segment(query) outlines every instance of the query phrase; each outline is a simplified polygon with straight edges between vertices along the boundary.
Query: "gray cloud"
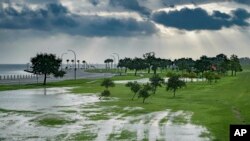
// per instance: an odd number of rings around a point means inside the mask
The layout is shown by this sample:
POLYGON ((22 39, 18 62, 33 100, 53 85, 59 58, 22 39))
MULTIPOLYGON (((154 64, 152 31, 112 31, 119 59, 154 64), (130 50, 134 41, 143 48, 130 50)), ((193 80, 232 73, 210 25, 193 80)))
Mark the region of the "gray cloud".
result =
POLYGON ((89 0, 89 2, 95 6, 99 4, 101 2, 98 0, 89 0))
POLYGON ((167 27, 172 27, 184 30, 218 30, 222 28, 223 27, 230 27, 235 25, 240 26, 249 26, 249 24, 246 20, 250 17, 250 13, 243 9, 238 9, 234 11, 232 11, 232 15, 226 14, 227 13, 222 13, 219 11, 214 11, 212 15, 209 15, 204 9, 200 8, 191 9, 187 8, 184 8, 179 11, 178 10, 167 12, 163 11, 157 12, 152 15, 152 20, 163 25, 167 27))
POLYGON ((244 4, 250 5, 250 0, 234 0, 234 1, 239 3, 244 4))
POLYGON ((141 6, 137 0, 110 0, 109 4, 114 7, 122 7, 129 10, 135 11, 143 15, 149 16, 151 13, 151 12, 148 8, 141 6))
POLYGON ((152 22, 146 21, 138 21, 132 18, 125 18, 121 19, 108 17, 95 16, 91 16, 85 15, 86 16, 75 15, 69 12, 67 8, 59 4, 47 4, 45 9, 32 10, 26 7, 20 12, 11 7, 5 8, 0 8, 0 17, 1 15, 0 24, 0 28, 5 29, 30 29, 39 30, 58 33, 64 33, 73 35, 92 36, 126 36, 145 35, 149 35, 157 32, 156 28, 152 22))

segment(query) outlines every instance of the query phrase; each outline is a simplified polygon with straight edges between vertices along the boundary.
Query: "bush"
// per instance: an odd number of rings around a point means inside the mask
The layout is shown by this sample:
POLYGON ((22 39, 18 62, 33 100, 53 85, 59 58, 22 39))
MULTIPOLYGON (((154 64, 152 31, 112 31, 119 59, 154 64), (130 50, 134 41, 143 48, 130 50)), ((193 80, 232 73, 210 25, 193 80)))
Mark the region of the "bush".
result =
POLYGON ((101 94, 99 99, 101 99, 101 97, 107 97, 111 95, 109 94, 111 94, 109 90, 104 90, 101 94))

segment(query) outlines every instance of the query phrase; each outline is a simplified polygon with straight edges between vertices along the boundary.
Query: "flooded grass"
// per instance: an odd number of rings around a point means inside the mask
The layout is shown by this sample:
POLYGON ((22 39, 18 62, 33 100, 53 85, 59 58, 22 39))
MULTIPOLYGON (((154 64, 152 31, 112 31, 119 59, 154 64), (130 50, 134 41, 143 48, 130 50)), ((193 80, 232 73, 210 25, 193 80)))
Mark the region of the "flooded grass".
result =
POLYGON ((75 120, 70 120, 63 117, 58 116, 54 115, 49 115, 51 116, 40 117, 37 119, 32 120, 30 121, 35 122, 42 126, 55 126, 69 124, 74 123, 77 121, 75 120))
MULTIPOLYGON (((50 95, 31 95, 35 101, 37 97, 44 98, 53 98, 60 99, 57 104, 51 103, 45 106, 42 104, 38 105, 42 107, 28 107, 28 109, 32 109, 40 112, 34 112, 37 114, 32 114, 26 115, 31 111, 23 111, 7 110, 1 109, 0 114, 0 131, 1 129, 0 136, 8 140, 61 140, 84 141, 104 141, 109 140, 113 141, 142 140, 147 140, 152 141, 169 139, 170 140, 180 139, 181 140, 185 139, 186 137, 197 140, 207 140, 206 136, 202 137, 201 133, 208 133, 206 128, 191 124, 190 122, 191 114, 181 111, 174 112, 170 110, 165 110, 157 112, 147 112, 144 107, 128 105, 124 107, 115 105, 107 106, 101 104, 113 101, 120 101, 116 98, 109 98, 101 100, 95 95, 70 95, 62 90, 59 90, 65 92, 59 96, 57 89, 52 89, 53 92, 48 89, 50 91, 50 95), (177 133, 180 136, 176 136, 177 133), (54 92, 58 94, 53 94, 54 92)), ((30 96, 26 98, 30 100, 30 96)), ((34 106, 32 102, 30 106, 34 106)))

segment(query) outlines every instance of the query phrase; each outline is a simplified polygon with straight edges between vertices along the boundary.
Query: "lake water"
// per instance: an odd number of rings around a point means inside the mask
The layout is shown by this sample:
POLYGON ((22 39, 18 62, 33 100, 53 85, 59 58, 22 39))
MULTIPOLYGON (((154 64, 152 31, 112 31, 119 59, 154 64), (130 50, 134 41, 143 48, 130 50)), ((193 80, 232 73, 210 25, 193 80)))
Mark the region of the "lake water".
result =
POLYGON ((26 72, 23 70, 27 69, 27 65, 23 64, 0 64, 0 75, 21 75, 30 74, 26 72))
MULTIPOLYGON (((133 134, 124 140, 138 140, 138 141, 146 139, 150 141, 162 140, 195 141, 206 141, 211 139, 200 137, 201 134, 208 133, 207 129, 201 126, 192 124, 190 120, 193 113, 181 111, 173 112, 167 109, 163 111, 149 113, 136 116, 124 116, 125 112, 143 110, 143 107, 120 107, 115 105, 111 106, 100 106, 96 103, 100 102, 98 95, 100 94, 72 94, 70 91, 71 88, 63 87, 61 88, 53 88, 31 89, 22 90, 4 91, 0 92, 0 140, 18 140, 33 141, 56 140, 76 140, 84 136, 94 136, 90 140, 100 141, 113 140, 120 141, 119 137, 123 132, 133 134), (59 118, 64 120, 73 121, 62 125, 50 126, 40 125, 39 121, 52 118, 59 118), (185 119, 186 123, 177 124, 173 121, 178 117, 182 117, 185 119), (39 113, 19 112, 23 110, 37 112, 39 113), (1 111, 1 109, 10 110, 19 110, 17 111, 1 111), (96 116, 102 119, 95 119, 96 116), (161 121, 166 118, 165 122, 161 121), (122 112, 115 112, 117 111, 124 111, 122 112)), ((106 102, 120 99, 114 98, 100 101, 106 102)))

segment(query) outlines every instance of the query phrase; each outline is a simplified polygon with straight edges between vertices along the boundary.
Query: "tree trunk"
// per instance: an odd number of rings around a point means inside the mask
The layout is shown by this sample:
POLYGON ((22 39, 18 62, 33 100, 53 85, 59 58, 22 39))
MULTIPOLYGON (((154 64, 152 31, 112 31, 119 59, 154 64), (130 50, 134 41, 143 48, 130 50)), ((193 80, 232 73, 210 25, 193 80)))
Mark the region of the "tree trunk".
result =
POLYGON ((232 69, 231 71, 231 76, 233 76, 233 72, 234 73, 232 69))
POLYGON ((157 93, 156 92, 156 87, 154 87, 153 94, 157 93))
POLYGON ((135 77, 137 74, 137 70, 135 70, 135 77))
POLYGON ((148 73, 150 73, 150 65, 148 68, 148 73))
POLYGON ((47 74, 44 74, 44 80, 43 85, 46 85, 46 82, 47 74))
POLYGON ((136 93, 135 93, 132 98, 133 101, 134 99, 134 98, 136 95, 136 93))
POLYGON ((154 75, 156 75, 156 69, 154 69, 154 75))
POLYGON ((176 90, 172 91, 174 92, 174 98, 175 96, 176 90))
POLYGON ((145 103, 145 99, 147 98, 143 98, 143 103, 145 103))
POLYGON ((125 73, 127 73, 127 66, 125 69, 125 73))

